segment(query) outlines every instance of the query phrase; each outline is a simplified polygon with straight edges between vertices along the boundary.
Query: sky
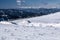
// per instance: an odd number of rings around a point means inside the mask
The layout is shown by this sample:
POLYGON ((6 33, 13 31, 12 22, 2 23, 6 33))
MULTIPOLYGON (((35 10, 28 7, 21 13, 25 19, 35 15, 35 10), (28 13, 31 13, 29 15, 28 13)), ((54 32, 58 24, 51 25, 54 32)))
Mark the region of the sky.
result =
MULTIPOLYGON (((25 6, 37 7, 50 8, 52 7, 53 9, 55 7, 60 8, 60 0, 24 0, 23 5, 24 6, 25 6)), ((0 0, 0 9, 3 8, 17 8, 17 2, 16 1, 18 0, 0 0)))

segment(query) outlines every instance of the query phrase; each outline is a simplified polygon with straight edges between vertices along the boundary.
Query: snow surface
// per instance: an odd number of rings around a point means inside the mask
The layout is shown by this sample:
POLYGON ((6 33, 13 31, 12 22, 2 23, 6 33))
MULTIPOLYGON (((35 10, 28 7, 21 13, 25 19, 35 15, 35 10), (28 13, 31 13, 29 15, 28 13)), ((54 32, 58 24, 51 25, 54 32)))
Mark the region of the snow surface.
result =
POLYGON ((60 23, 60 12, 55 12, 57 13, 52 13, 49 15, 42 16, 33 18, 27 19, 24 20, 29 20, 33 22, 40 22, 51 23, 60 23))
POLYGON ((12 23, 5 21, 1 21, 0 24, 12 24, 12 23))
POLYGON ((7 22, 3 21, 5 22, 0 22, 0 40, 60 40, 60 21, 55 19, 60 19, 59 15, 60 13, 60 12, 57 13, 45 16, 32 18, 19 20, 14 21, 10 22, 7 22), (28 22, 29 19, 30 22, 28 22), (48 20, 48 18, 49 18, 49 19, 48 20), (42 19, 43 19, 43 20, 42 21, 42 19))

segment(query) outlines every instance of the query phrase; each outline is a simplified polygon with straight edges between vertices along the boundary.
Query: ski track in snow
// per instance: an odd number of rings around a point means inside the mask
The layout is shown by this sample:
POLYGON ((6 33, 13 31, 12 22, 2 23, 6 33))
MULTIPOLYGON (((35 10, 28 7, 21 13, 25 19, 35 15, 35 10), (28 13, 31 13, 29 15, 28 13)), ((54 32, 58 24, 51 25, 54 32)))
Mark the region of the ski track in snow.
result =
MULTIPOLYGON (((40 22, 40 21, 39 22, 33 22, 32 19, 30 19, 31 20, 31 23, 28 22, 27 20, 29 19, 24 19, 24 20, 17 20, 12 22, 6 22, 5 20, 4 22, 0 22, 0 40, 60 40, 60 23, 44 23, 47 22, 46 20, 45 22, 40 22)), ((36 20, 34 19, 34 21, 37 21, 37 19, 36 20)), ((52 18, 53 19, 53 18, 52 18)), ((55 18, 54 19, 55 19, 55 18)), ((48 22, 49 22, 49 21, 48 22)))

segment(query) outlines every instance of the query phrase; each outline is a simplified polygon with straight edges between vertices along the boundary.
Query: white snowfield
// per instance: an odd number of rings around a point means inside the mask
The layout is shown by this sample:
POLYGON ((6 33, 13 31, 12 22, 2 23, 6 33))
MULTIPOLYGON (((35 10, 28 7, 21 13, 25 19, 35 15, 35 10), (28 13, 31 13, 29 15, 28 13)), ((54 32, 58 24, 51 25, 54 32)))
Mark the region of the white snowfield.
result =
POLYGON ((60 15, 60 12, 58 12, 54 14, 48 15, 47 16, 42 16, 42 17, 35 17, 36 18, 22 19, 22 20, 17 20, 12 22, 6 22, 6 21, 0 22, 0 40, 60 40, 60 21, 55 19, 60 19, 59 15, 60 15), (48 18, 49 18, 49 19, 48 18), (42 20, 43 19, 43 20, 42 20), (47 20, 48 19, 48 20, 47 20))

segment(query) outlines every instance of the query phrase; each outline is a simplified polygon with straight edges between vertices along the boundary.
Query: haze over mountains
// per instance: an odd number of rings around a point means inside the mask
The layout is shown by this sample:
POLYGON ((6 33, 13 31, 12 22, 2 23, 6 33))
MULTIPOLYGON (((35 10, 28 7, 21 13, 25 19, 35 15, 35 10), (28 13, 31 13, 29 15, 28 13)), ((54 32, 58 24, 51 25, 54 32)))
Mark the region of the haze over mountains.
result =
MULTIPOLYGON (((22 0, 25 1, 21 4, 25 4, 22 6, 25 6, 30 7, 28 6, 33 7, 34 7, 47 8, 60 8, 60 0, 22 0)), ((0 9, 1 9, 5 8, 3 9, 12 8, 17 8, 17 2, 16 1, 18 0, 0 0, 0 9)))

